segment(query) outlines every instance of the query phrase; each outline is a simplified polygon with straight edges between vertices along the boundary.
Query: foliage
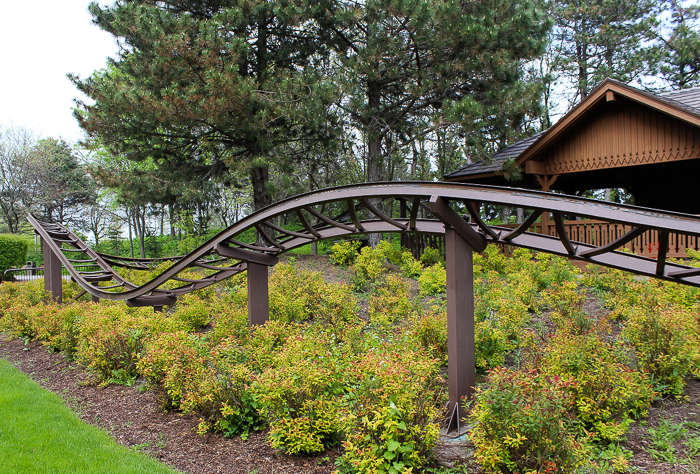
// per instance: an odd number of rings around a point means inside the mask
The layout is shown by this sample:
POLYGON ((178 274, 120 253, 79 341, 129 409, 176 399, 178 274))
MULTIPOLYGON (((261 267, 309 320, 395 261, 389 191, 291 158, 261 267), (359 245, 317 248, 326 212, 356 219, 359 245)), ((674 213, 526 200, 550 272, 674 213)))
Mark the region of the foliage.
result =
POLYGON ((279 263, 270 278, 270 310, 272 318, 286 322, 308 320, 314 318, 325 321, 340 323, 351 321, 356 317, 355 300, 348 285, 340 284, 325 283, 322 276, 319 272, 298 269, 294 264, 279 263))
POLYGON ((425 269, 418 280, 421 295, 427 296, 428 295, 437 295, 446 292, 446 271, 444 267, 441 263, 439 263, 425 269))
POLYGON ((640 369, 647 371, 652 376, 657 390, 664 394, 674 394, 679 395, 683 393, 684 379, 691 371, 695 376, 700 375, 700 353, 698 349, 700 341, 700 333, 697 314, 678 308, 668 309, 648 307, 637 307, 630 317, 624 328, 624 334, 634 349, 640 369))
POLYGON ((535 371, 520 371, 498 368, 490 372, 487 384, 477 387, 469 419, 474 426, 469 435, 476 448, 476 458, 487 473, 546 472, 574 472, 576 468, 584 464, 587 457, 587 447, 577 440, 572 418, 566 410, 569 404, 568 395, 560 387, 571 382, 558 381, 535 371))
POLYGON ((421 345, 430 351, 431 355, 439 359, 445 364, 447 361, 447 315, 445 309, 435 305, 417 319, 415 327, 416 336, 421 345))
POLYGON ((395 347, 383 347, 368 351, 360 358, 354 360, 349 372, 355 383, 349 395, 351 402, 350 412, 344 420, 346 436, 344 443, 345 453, 337 462, 342 472, 366 473, 379 472, 409 472, 426 464, 432 453, 432 449, 439 436, 438 425, 433 422, 438 413, 436 401, 441 400, 437 361, 425 356, 422 350, 404 345, 395 347))
POLYGON ((10 235, 0 235, 0 273, 10 268, 24 266, 28 248, 28 241, 20 236, 10 235))
POLYGON ((346 240, 336 243, 331 247, 329 255, 330 260, 335 264, 344 267, 351 265, 355 260, 359 249, 361 245, 361 241, 351 241, 346 240))
POLYGON ((540 368, 545 374, 572 382, 562 388, 571 395, 569 409, 576 417, 580 425, 581 434, 592 433, 599 440, 606 443, 618 441, 624 434, 632 419, 645 415, 655 395, 649 380, 645 374, 633 369, 628 352, 623 345, 613 346, 594 333, 575 335, 560 331, 546 347, 540 368))
POLYGON ((383 277, 386 272, 386 268, 384 265, 385 256, 383 251, 379 248, 363 247, 356 259, 355 263, 352 267, 353 277, 355 289, 359 291, 363 291, 383 277))
POLYGON ((410 313, 412 309, 410 294, 410 283, 400 276, 394 275, 388 275, 385 280, 384 284, 374 290, 368 302, 368 312, 372 323, 386 324, 395 322, 406 318, 410 313))
POLYGON ((409 251, 403 251, 401 254, 401 261, 400 259, 402 273, 405 277, 412 278, 419 277, 423 270, 421 263, 423 261, 421 258, 421 262, 417 261, 409 251))
POLYGON ((425 267, 431 266, 444 261, 444 259, 441 254, 439 250, 431 247, 426 247, 420 257, 420 261, 425 267))

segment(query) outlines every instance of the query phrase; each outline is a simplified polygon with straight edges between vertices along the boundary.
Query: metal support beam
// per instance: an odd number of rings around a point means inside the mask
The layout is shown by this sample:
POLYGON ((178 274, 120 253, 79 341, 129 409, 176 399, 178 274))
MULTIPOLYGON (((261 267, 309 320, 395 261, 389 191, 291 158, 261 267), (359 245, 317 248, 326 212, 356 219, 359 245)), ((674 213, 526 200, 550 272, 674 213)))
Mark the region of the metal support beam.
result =
POLYGON ((249 326, 262 325, 269 319, 269 303, 268 280, 268 266, 248 261, 247 266, 248 292, 248 304, 249 326))
POLYGON ((455 229, 445 226, 445 235, 447 284, 448 353, 448 391, 449 395, 448 416, 446 423, 448 432, 454 429, 460 430, 459 424, 465 413, 460 403, 463 397, 471 398, 476 382, 475 357, 474 323, 473 260, 473 248, 455 229))
POLYGON ((60 260, 51 249, 47 242, 42 242, 44 259, 44 278, 45 290, 50 293, 55 301, 60 304, 62 303, 62 286, 61 271, 62 265, 60 260))
MULTIPOLYGON (((92 302, 95 303, 99 303, 100 299, 100 298, 94 295, 92 295, 92 302)), ((97 287, 99 286, 99 282, 91 282, 92 286, 97 287)))

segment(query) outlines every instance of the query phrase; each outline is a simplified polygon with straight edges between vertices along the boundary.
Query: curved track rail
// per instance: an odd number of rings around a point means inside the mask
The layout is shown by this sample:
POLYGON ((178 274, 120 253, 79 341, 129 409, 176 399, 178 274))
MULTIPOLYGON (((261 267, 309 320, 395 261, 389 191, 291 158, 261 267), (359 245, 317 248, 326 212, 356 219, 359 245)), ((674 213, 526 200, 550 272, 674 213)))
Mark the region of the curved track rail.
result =
POLYGON ((27 218, 76 282, 95 297, 112 300, 124 300, 135 306, 169 304, 179 295, 203 288, 246 270, 250 262, 269 266, 275 264, 279 254, 316 241, 375 232, 400 232, 445 233, 445 226, 462 227, 463 233, 468 233, 475 249, 482 250, 486 243, 506 244, 555 254, 693 286, 700 286, 700 270, 667 262, 663 251, 656 260, 617 251, 619 247, 649 229, 658 231, 661 243, 672 233, 700 236, 700 219, 686 214, 672 213, 560 195, 508 188, 427 182, 388 182, 337 187, 296 196, 265 208, 239 221, 206 242, 186 256, 170 258, 174 264, 146 284, 137 286, 121 277, 114 267, 144 269, 155 263, 157 259, 129 259, 96 253, 64 226, 42 222, 31 215, 27 218), (544 211, 553 213, 558 230, 563 228, 563 215, 589 218, 633 226, 633 230, 605 247, 569 241, 561 230, 557 238, 526 231, 544 211), (516 230, 486 224, 478 211, 482 203, 523 208, 529 217, 516 230), (392 218, 377 208, 377 199, 398 199, 407 201, 411 217, 392 218), (205 274, 195 278, 178 276, 183 270, 200 268, 205 274), (95 264, 101 270, 90 272, 78 271, 73 264, 95 264), (469 221, 454 222, 454 211, 469 216, 469 221), (255 244, 256 234, 261 236, 266 246, 255 244))

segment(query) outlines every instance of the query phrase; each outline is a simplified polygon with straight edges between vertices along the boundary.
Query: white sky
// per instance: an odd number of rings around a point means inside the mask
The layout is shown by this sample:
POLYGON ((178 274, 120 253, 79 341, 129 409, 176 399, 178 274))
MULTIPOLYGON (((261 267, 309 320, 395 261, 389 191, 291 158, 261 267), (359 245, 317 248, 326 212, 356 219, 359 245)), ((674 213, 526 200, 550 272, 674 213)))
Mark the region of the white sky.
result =
POLYGON ((91 0, 35 0, 31 2, 22 2, 3 0, 0 7, 0 127, 19 126, 29 128, 42 137, 62 138, 70 143, 82 138, 82 133, 72 115, 73 99, 79 96, 79 92, 67 78, 66 73, 77 74, 84 78, 105 66, 107 56, 116 57, 117 47, 113 37, 92 24, 87 8, 91 0))

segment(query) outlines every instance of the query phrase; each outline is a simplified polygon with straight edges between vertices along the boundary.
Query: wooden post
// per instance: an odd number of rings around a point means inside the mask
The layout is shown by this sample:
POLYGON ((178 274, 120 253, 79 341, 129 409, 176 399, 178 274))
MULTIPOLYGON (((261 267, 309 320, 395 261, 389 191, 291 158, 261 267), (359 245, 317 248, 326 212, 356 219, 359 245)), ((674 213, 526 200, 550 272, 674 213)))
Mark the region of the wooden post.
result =
POLYGON ((62 266, 58 257, 54 254, 49 245, 45 242, 43 242, 44 268, 44 276, 45 290, 51 293, 52 296, 55 301, 60 304, 62 303, 62 281, 61 270, 62 266))
POLYGON ((248 294, 248 304, 249 326, 262 325, 269 319, 269 303, 268 280, 268 266, 261 264, 248 261, 247 266, 248 294))
POLYGON ((454 428, 459 431, 459 424, 465 413, 460 403, 463 397, 469 397, 473 395, 476 382, 475 359, 474 320, 473 265, 473 248, 455 229, 446 226, 445 237, 447 284, 448 351, 448 388, 449 398, 447 428, 448 433, 454 428))

